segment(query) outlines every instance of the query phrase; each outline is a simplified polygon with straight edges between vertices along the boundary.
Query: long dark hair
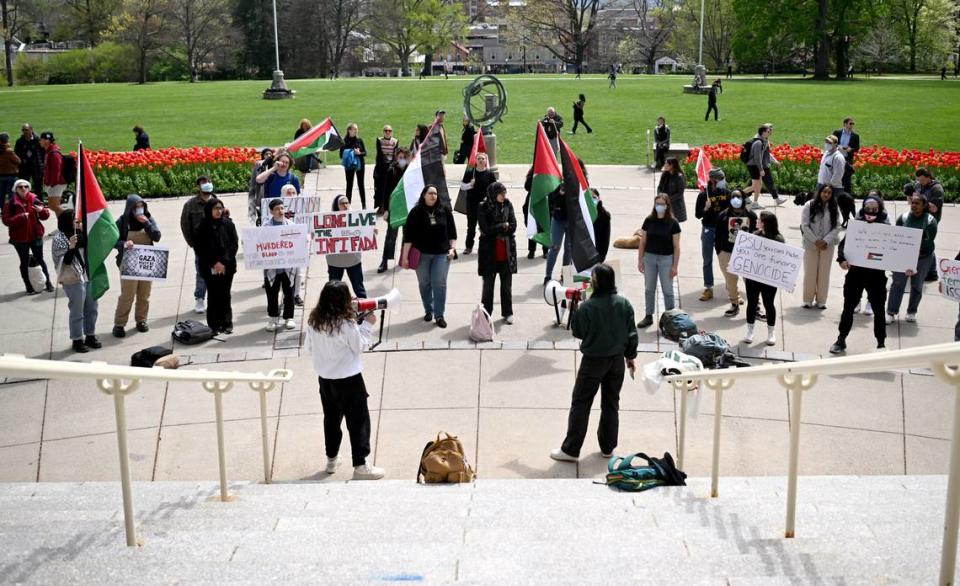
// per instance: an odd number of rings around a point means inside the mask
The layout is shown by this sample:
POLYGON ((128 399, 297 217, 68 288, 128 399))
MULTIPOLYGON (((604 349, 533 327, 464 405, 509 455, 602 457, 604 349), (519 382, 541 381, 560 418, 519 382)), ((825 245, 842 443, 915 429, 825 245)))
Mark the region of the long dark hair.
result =
POLYGON ((762 223, 762 236, 763 236, 769 239, 776 240, 780 235, 778 218, 773 212, 765 211, 760 213, 760 220, 762 223))
POLYGON ((664 193, 660 193, 655 196, 651 212, 648 216, 648 219, 654 220, 658 220, 660 219, 656 211, 657 199, 663 199, 666 205, 666 209, 663 220, 668 221, 673 219, 672 206, 669 195, 664 193))
POLYGON ((438 210, 444 210, 444 204, 442 200, 439 195, 439 191, 436 185, 430 184, 426 184, 422 190, 416 205, 421 206, 425 209, 429 207, 425 202, 425 196, 428 190, 431 188, 435 189, 438 192, 436 204, 433 207, 438 210))
POLYGON ((600 263, 595 266, 592 272, 595 282, 594 295, 611 295, 617 293, 615 278, 615 273, 612 267, 604 263, 600 263))
POLYGON ((318 332, 333 333, 343 321, 356 319, 356 314, 353 308, 351 292, 345 282, 339 281, 329 281, 323 286, 317 304, 311 312, 308 319, 308 325, 318 332))
POLYGON ((832 186, 828 185, 822 185, 817 191, 814 198, 811 203, 809 223, 812 227, 815 216, 820 214, 824 209, 824 204, 820 197, 824 189, 830 188, 831 192, 831 198, 826 204, 826 208, 830 215, 831 229, 836 228, 838 220, 838 206, 836 194, 832 186))

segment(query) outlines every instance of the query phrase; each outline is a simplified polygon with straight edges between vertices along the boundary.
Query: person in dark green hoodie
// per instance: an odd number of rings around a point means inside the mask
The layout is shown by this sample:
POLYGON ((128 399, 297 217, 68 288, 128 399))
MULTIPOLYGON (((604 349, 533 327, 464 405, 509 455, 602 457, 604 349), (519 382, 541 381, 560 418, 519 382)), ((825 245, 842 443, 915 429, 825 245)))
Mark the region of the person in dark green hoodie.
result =
POLYGON ((598 434, 598 439, 602 457, 609 458, 618 444, 619 419, 618 414, 620 393, 626 368, 633 378, 636 367, 635 362, 639 338, 634 322, 634 311, 629 301, 617 293, 614 271, 608 264, 595 265, 591 276, 593 295, 572 314, 571 325, 573 336, 581 340, 580 350, 583 355, 575 383, 565 440, 560 448, 551 451, 550 456, 553 460, 574 462, 578 460, 588 426, 590 412, 597 390, 601 391, 601 412, 598 434))
MULTIPOLYGON (((127 196, 125 212, 116 222, 120 236, 115 246, 118 251, 117 262, 119 267, 125 251, 130 250, 136 245, 153 245, 162 237, 156 222, 151 215, 146 202, 138 194, 131 194, 127 196)), ((113 335, 119 338, 126 337, 125 327, 136 299, 135 316, 136 330, 146 333, 149 329, 147 321, 152 282, 145 280, 126 280, 121 280, 121 290, 114 320, 113 335)))
POLYGON ((918 307, 923 295, 923 286, 928 272, 933 268, 935 241, 938 229, 937 220, 928 211, 928 201, 922 194, 916 193, 910 198, 910 211, 900 216, 896 221, 897 226, 920 229, 922 233, 916 271, 894 272, 888 298, 886 324, 891 324, 897 319, 908 278, 910 282, 910 291, 906 317, 906 322, 916 323, 918 307))

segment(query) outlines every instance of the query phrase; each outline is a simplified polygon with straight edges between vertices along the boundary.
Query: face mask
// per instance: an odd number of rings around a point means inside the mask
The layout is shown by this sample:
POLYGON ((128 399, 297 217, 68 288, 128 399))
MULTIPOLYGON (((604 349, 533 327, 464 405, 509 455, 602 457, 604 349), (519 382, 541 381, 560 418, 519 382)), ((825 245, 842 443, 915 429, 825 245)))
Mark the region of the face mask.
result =
POLYGON ((143 215, 144 213, 144 208, 140 207, 136 207, 133 212, 135 216, 143 215))
POLYGON ((730 200, 730 204, 732 208, 738 209, 741 208, 742 204, 743 203, 741 198, 735 197, 730 200))
POLYGON ((725 180, 720 180, 717 184, 717 188, 720 189, 726 189, 727 187, 727 181, 725 180))
POLYGON ((833 144, 828 142, 827 142, 825 143, 824 144, 824 151, 829 152, 833 149, 833 144))
POLYGON ((408 163, 406 159, 398 159, 397 162, 398 167, 402 169, 406 167, 408 163))
POLYGON ((592 200, 594 204, 594 205, 598 204, 600 200, 599 199, 594 197, 592 200))
POLYGON ((666 205, 662 204, 658 204, 656 205, 655 206, 655 210, 657 214, 661 216, 665 214, 666 210, 666 205))
POLYGON ((212 193, 214 189, 213 184, 208 182, 206 183, 202 183, 200 186, 201 191, 204 193, 212 193))

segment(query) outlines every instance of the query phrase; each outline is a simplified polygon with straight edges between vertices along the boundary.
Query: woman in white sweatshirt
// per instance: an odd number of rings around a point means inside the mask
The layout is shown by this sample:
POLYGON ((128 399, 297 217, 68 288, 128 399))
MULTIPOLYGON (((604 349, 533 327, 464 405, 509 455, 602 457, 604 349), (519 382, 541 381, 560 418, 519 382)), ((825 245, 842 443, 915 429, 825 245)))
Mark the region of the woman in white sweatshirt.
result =
POLYGON ((803 307, 808 308, 826 309, 826 299, 828 294, 831 264, 840 229, 838 206, 833 187, 829 185, 822 185, 813 199, 804 204, 801 215, 801 231, 803 240, 804 258, 803 307))

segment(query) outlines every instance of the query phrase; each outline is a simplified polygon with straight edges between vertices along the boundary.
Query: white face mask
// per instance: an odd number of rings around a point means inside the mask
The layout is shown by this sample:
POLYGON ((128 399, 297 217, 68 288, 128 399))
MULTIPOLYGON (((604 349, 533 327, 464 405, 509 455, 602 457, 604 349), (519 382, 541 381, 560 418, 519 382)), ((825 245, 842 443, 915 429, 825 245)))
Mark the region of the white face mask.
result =
POLYGON ((834 146, 833 144, 829 142, 825 142, 824 145, 824 151, 829 153, 829 152, 833 150, 834 146))
POLYGON ((737 209, 741 208, 743 202, 741 198, 737 197, 735 197, 730 200, 730 204, 732 208, 737 209))
POLYGON ((142 207, 138 207, 134 208, 133 213, 136 216, 143 215, 144 213, 144 208, 142 207))
POLYGON ((655 204, 655 209, 656 213, 660 216, 664 215, 666 211, 666 205, 662 204, 657 204, 656 206, 655 204))
POLYGON ((212 183, 208 182, 200 184, 200 188, 203 193, 211 193, 214 191, 214 187, 212 183))
POLYGON ((406 167, 408 163, 409 162, 405 159, 398 159, 397 162, 398 167, 402 169, 406 167))
POLYGON ((724 178, 724 180, 720 180, 717 184, 717 188, 720 189, 726 189, 727 187, 727 182, 724 178))

